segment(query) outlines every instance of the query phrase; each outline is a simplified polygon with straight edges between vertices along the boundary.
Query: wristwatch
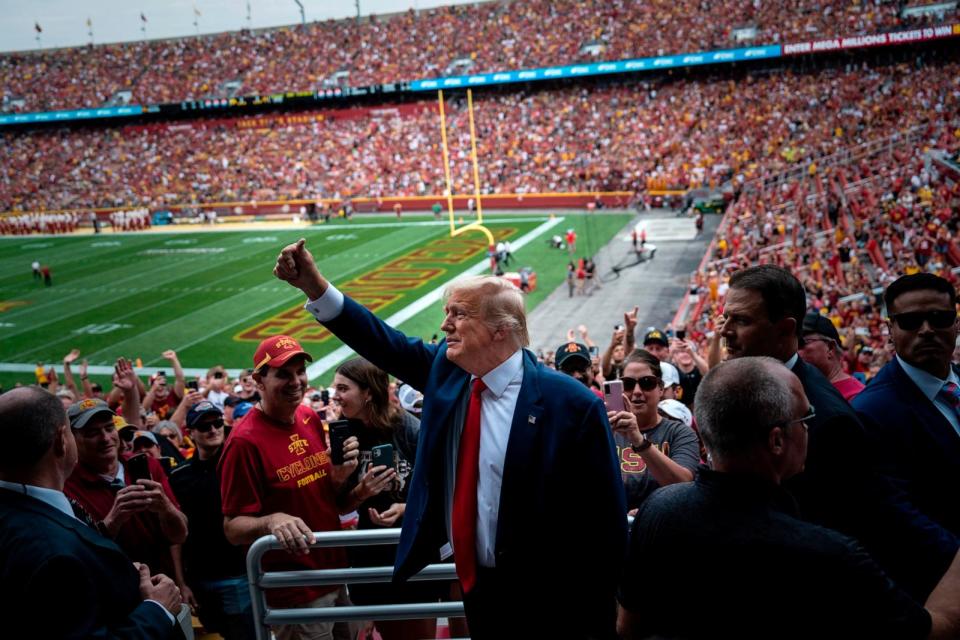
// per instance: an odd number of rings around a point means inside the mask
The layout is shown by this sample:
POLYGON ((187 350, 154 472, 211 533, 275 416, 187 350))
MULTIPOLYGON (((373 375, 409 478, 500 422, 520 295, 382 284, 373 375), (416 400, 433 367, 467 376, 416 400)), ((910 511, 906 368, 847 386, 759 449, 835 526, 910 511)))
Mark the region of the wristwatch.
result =
POLYGON ((653 443, 641 432, 640 434, 642 441, 640 444, 631 444, 631 448, 635 453, 639 454, 651 447, 653 443))

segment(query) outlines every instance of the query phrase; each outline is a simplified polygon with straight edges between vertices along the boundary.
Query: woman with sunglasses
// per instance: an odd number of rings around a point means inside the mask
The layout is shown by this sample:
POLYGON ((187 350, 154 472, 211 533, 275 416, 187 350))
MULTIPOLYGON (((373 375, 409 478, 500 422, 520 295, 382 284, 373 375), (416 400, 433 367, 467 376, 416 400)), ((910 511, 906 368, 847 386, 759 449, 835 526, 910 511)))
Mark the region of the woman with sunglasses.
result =
POLYGON ((612 427, 621 463, 621 472, 626 490, 628 511, 634 512, 648 495, 659 487, 675 483, 691 481, 700 458, 699 440, 694 430, 679 421, 662 416, 657 410, 664 393, 660 361, 646 350, 636 349, 625 359, 622 377, 625 411, 608 411, 608 418, 612 427))
MULTIPOLYGON (((390 399, 388 375, 364 359, 356 357, 341 364, 336 371, 332 386, 332 401, 339 405, 342 419, 349 419, 352 433, 360 443, 360 465, 345 485, 348 490, 347 507, 355 507, 359 516, 359 529, 375 529, 381 527, 400 527, 405 510, 407 493, 415 459, 419 420, 390 399), (392 445, 393 467, 372 464, 373 448, 382 445, 392 445)), ((435 585, 412 582, 399 588, 391 584, 357 584, 350 587, 350 599, 357 605, 392 604, 410 602, 438 601, 440 593, 435 585)), ((436 621, 425 620, 377 621, 377 630, 384 639, 434 637, 436 621)), ((351 567, 392 566, 395 560, 396 546, 347 547, 351 567)))

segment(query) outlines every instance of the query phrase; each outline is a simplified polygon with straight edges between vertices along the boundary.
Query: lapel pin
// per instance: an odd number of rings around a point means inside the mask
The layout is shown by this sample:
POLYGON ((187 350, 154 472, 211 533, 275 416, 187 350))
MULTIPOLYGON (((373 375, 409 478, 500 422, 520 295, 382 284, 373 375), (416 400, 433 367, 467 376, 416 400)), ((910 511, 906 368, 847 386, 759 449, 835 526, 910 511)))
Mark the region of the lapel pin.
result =
POLYGON ((528 415, 528 423, 531 424, 536 424, 536 417, 533 415, 528 415))

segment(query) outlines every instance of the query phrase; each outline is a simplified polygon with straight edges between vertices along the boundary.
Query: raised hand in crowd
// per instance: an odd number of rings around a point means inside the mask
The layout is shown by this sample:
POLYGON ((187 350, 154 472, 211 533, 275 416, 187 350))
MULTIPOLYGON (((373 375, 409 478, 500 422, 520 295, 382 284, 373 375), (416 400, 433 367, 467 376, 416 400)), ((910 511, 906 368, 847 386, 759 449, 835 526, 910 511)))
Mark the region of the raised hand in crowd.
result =
POLYGON ((181 364, 175 351, 171 349, 162 352, 162 357, 170 362, 174 373, 175 380, 173 390, 177 397, 183 397, 185 388, 185 376, 181 364))
POLYGON ((281 251, 274 269, 274 276, 288 283, 304 292, 310 300, 316 300, 325 292, 328 284, 326 280, 321 274, 312 255, 305 245, 305 239, 301 238, 296 243, 288 245, 281 251))
POLYGON ((130 424, 139 426, 141 422, 140 408, 141 410, 140 383, 131 363, 124 358, 119 358, 116 362, 112 379, 114 387, 110 394, 122 397, 123 418, 130 424))
POLYGON ((71 364, 80 356, 80 350, 73 348, 68 354, 63 357, 64 378, 65 386, 74 394, 75 398, 79 398, 79 393, 74 380, 71 369, 71 364))
POLYGON ((635 306, 633 309, 624 313, 624 346, 625 354, 628 355, 635 349, 636 329, 638 322, 639 306, 635 306))
POLYGON ((205 398, 203 393, 197 390, 191 390, 184 395, 181 401, 169 419, 182 428, 186 421, 187 414, 192 406, 204 400, 205 398))

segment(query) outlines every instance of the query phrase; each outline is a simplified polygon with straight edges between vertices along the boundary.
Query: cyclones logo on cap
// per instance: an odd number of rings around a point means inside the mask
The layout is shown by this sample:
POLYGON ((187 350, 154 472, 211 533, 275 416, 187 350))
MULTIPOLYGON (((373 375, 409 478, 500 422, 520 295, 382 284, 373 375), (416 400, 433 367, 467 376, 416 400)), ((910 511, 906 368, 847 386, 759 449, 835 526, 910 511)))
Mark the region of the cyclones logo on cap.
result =
POLYGON ((288 350, 292 348, 300 349, 298 343, 293 339, 286 336, 282 336, 276 341, 275 346, 277 349, 284 350, 288 350))
POLYGON ((79 407, 80 411, 84 411, 97 406, 96 399, 89 398, 80 402, 79 407))

